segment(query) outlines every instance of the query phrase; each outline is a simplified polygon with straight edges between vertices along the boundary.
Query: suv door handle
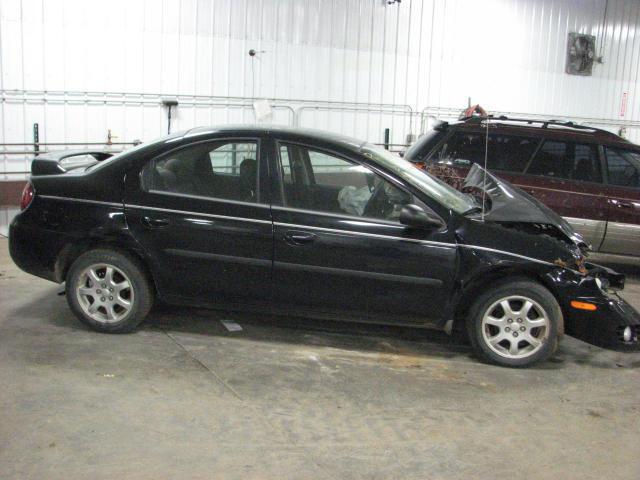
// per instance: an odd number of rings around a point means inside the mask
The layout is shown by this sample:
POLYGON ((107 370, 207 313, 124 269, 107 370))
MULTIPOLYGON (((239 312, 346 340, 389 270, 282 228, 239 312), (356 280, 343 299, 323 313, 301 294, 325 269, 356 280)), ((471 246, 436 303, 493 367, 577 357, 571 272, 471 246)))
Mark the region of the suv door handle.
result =
POLYGON ((609 203, 620 208, 634 208, 634 204, 630 202, 621 201, 613 199, 609 199, 609 203))
POLYGON ((292 245, 302 245, 310 243, 314 241, 317 235, 311 233, 295 231, 286 231, 283 236, 286 242, 292 245))
POLYGON ((145 227, 150 228, 163 228, 169 225, 169 220, 164 218, 156 218, 145 216, 141 218, 141 222, 145 227))

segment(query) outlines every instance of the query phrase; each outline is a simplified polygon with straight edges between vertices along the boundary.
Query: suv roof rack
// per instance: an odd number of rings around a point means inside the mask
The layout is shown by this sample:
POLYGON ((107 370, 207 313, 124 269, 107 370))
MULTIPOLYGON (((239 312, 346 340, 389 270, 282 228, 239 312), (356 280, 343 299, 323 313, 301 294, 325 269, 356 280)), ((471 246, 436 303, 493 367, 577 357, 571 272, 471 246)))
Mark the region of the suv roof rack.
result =
POLYGON ((476 116, 461 118, 460 120, 464 122, 476 123, 480 123, 485 120, 496 121, 503 121, 525 123, 531 126, 536 125, 540 125, 540 128, 548 128, 549 125, 579 130, 584 130, 592 132, 597 132, 607 136, 619 138, 617 134, 605 130, 590 126, 581 125, 571 121, 553 120, 555 119, 544 120, 521 118, 516 118, 508 117, 503 115, 499 116, 489 115, 488 117, 476 116))

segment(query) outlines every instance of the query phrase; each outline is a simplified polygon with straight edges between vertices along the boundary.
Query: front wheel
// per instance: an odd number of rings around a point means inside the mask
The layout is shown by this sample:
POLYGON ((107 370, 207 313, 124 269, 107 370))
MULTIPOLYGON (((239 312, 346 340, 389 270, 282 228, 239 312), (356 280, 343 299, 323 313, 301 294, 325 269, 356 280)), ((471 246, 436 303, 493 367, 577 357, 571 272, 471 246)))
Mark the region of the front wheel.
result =
POLYGON ((150 283, 140 262, 135 258, 117 251, 108 249, 95 249, 82 254, 73 264, 69 270, 66 280, 66 294, 68 303, 72 310, 83 323, 98 331, 110 333, 121 333, 133 331, 145 317, 152 306, 153 295, 150 283))
POLYGON ((480 295, 471 308, 467 323, 467 329, 474 350, 479 357, 488 362, 509 367, 526 367, 549 358, 557 349, 559 325, 562 321, 562 314, 559 305, 551 293, 540 284, 527 280, 518 280, 504 283, 480 295))

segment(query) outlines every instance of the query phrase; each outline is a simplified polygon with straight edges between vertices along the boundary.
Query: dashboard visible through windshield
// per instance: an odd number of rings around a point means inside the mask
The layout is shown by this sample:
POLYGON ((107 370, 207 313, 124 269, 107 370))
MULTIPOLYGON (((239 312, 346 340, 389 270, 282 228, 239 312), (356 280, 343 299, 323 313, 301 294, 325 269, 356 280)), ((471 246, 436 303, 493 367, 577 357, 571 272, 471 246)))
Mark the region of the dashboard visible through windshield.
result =
POLYGON ((369 144, 363 144, 360 151, 366 156, 375 160, 383 166, 390 170, 437 202, 459 214, 463 214, 476 209, 477 205, 472 197, 462 193, 426 172, 417 168, 407 161, 383 149, 375 147, 369 144))

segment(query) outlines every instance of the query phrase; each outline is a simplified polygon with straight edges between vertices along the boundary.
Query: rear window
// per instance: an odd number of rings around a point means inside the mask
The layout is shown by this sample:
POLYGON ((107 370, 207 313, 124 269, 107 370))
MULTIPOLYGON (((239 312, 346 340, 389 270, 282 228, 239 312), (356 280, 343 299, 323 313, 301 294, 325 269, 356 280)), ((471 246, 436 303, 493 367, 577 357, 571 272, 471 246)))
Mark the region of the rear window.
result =
POLYGON ((539 175, 553 178, 592 182, 602 182, 602 176, 597 146, 592 144, 584 144, 551 140, 546 140, 536 154, 526 173, 534 175, 539 175))
POLYGON ((631 187, 640 188, 640 153, 612 148, 605 147, 605 152, 607 161, 608 183, 619 186, 631 187))
POLYGON ((482 133, 475 133, 458 131, 449 137, 434 155, 433 160, 437 163, 458 166, 471 166, 474 162, 484 166, 485 150, 487 150, 487 169, 515 173, 522 173, 540 140, 513 135, 489 134, 488 146, 486 146, 486 135, 482 133))

